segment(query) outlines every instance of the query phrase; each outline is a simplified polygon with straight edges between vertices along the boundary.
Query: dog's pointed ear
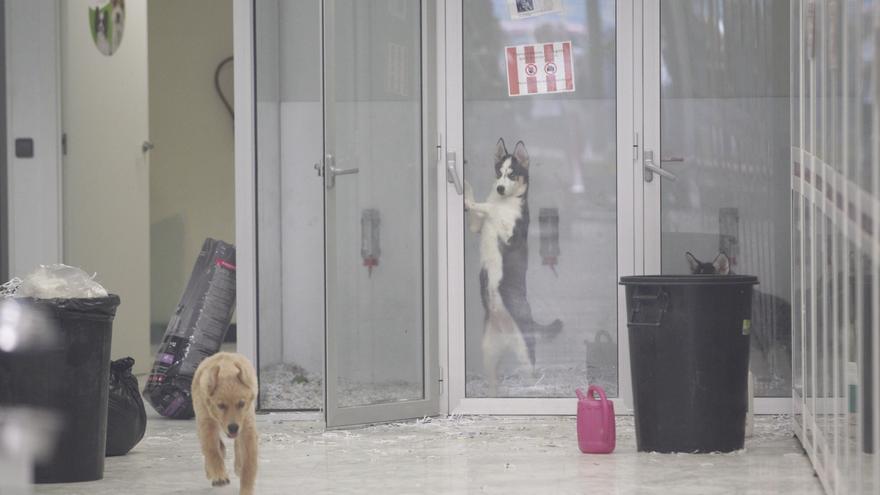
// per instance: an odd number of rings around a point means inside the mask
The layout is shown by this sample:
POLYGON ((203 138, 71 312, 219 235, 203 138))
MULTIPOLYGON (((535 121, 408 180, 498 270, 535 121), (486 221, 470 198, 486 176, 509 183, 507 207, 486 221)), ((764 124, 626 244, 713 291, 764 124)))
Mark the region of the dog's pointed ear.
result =
POLYGON ((207 391, 209 396, 213 396, 215 393, 219 384, 220 365, 214 365, 209 369, 205 371, 207 371, 203 380, 205 388, 207 391))
POLYGON ((721 252, 713 261, 713 265, 717 274, 724 275, 728 275, 730 272, 730 261, 727 255, 721 252))
POLYGON ((518 141, 515 148, 513 155, 522 167, 528 168, 529 164, 529 155, 523 142, 524 141, 518 141))
POLYGON ((697 274, 701 262, 695 258, 696 257, 689 252, 686 252, 686 258, 688 262, 690 270, 692 274, 697 274))
POLYGON ((503 138, 499 138, 498 142, 496 144, 496 151, 495 155, 496 163, 500 161, 509 154, 506 148, 506 145, 503 138))

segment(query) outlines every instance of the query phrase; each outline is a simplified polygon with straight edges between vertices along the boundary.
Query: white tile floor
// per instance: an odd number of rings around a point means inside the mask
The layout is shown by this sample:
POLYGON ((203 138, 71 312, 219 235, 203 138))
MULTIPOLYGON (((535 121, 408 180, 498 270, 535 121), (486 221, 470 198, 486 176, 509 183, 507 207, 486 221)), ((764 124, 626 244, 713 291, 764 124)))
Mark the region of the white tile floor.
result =
MULTIPOLYGON (((822 489, 796 439, 792 437, 787 417, 758 417, 755 436, 748 440, 744 451, 727 455, 637 454, 631 417, 618 417, 618 448, 612 455, 583 455, 577 450, 573 417, 458 417, 325 433, 317 421, 291 415, 260 415, 261 443, 258 494, 411 494, 415 493, 592 494, 820 494, 822 489)), ((231 487, 212 489, 205 479, 193 421, 169 421, 151 414, 146 437, 128 456, 107 459, 104 480, 90 483, 38 486, 35 493, 75 495, 144 494, 195 494, 228 495, 237 493, 237 479, 231 487)))

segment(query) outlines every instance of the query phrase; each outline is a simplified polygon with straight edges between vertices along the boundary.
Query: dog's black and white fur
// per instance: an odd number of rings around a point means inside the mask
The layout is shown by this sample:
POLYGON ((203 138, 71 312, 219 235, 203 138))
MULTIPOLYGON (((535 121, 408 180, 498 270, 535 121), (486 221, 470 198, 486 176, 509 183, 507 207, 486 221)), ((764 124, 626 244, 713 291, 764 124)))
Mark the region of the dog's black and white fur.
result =
POLYGON ((528 266, 528 229, 530 220, 528 202, 529 174, 529 156, 523 141, 518 141, 512 154, 508 152, 503 139, 498 139, 494 165, 496 180, 493 188, 485 202, 475 203, 472 187, 465 182, 465 208, 468 212, 470 231, 480 234, 480 275, 481 297, 485 312, 482 348, 486 373, 492 395, 497 394, 497 367, 505 351, 512 351, 522 364, 534 371, 536 337, 552 338, 562 330, 562 322, 558 319, 547 325, 541 325, 534 321, 527 296, 526 277, 528 266))

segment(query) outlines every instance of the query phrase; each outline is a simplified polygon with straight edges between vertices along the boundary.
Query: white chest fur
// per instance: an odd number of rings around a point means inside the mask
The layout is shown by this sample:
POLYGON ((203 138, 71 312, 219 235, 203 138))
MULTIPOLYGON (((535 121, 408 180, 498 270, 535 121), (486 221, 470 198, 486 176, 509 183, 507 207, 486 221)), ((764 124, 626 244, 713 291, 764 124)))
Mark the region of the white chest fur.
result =
POLYGON ((481 235, 481 244, 490 244, 496 247, 499 241, 505 244, 508 244, 512 236, 517 221, 521 218, 522 198, 518 197, 504 197, 492 194, 485 203, 487 210, 480 233, 481 235))
POLYGON ((499 284, 503 275, 503 258, 501 250, 501 244, 508 244, 513 234, 516 223, 522 216, 522 197, 503 197, 492 193, 484 205, 484 216, 480 233, 480 250, 481 266, 487 273, 488 302, 491 309, 498 309, 502 307, 498 290, 499 284))

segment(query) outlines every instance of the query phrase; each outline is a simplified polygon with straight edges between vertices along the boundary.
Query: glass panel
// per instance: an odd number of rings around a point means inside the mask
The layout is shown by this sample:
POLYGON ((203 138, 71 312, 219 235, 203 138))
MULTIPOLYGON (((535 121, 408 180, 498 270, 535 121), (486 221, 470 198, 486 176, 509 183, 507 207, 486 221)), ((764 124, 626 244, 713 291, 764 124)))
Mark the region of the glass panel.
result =
POLYGON ((807 103, 813 106, 813 115, 814 137, 810 151, 821 160, 825 160, 825 142, 827 138, 825 119, 826 110, 825 109, 826 97, 824 73, 825 55, 823 40, 826 33, 823 24, 826 12, 825 6, 826 2, 813 2, 815 10, 815 28, 812 32, 813 36, 813 47, 810 60, 808 75, 813 91, 813 101, 807 103))
POLYGON ((827 128, 831 131, 826 138, 826 149, 827 163, 834 169, 825 182, 825 198, 832 201, 827 209, 826 232, 829 237, 827 260, 826 287, 828 291, 828 310, 827 317, 828 347, 826 353, 828 373, 827 377, 829 409, 827 419, 827 431, 828 448, 836 468, 843 470, 847 437, 846 370, 845 342, 846 328, 843 308, 845 301, 843 291, 844 278, 843 263, 845 246, 843 242, 845 238, 841 229, 844 217, 837 206, 837 198, 842 199, 842 188, 846 186, 841 179, 843 170, 842 139, 843 135, 842 60, 843 52, 842 7, 839 2, 829 2, 825 16, 826 32, 826 59, 825 72, 828 84, 827 89, 828 99, 827 128))
POLYGON ((687 273, 689 269, 684 253, 690 251, 703 261, 711 261, 720 251, 728 255, 735 273, 757 275, 760 282, 753 299, 752 370, 755 376, 756 396, 790 396, 791 385, 790 250, 789 4, 767 0, 725 0, 712 2, 694 1, 685 4, 661 2, 661 156, 665 161, 662 166, 678 176, 678 182, 662 181, 662 272, 669 274, 687 273))
POLYGON ((258 314, 260 405, 261 409, 319 409, 323 406, 324 309, 324 276, 323 201, 322 182, 312 166, 323 155, 321 84, 319 72, 298 70, 303 67, 321 68, 320 41, 321 6, 319 0, 260 1, 255 2, 257 159, 258 243, 258 314))
POLYGON ((859 21, 859 59, 858 63, 860 108, 858 112, 861 128, 857 177, 862 191, 861 213, 859 217, 857 230, 862 239, 860 256, 861 260, 859 284, 862 290, 861 311, 863 319, 860 325, 862 335, 859 367, 860 379, 860 427, 862 480, 864 493, 877 493, 880 488, 880 458, 877 454, 880 412, 878 408, 878 371, 876 367, 880 358, 877 354, 878 344, 878 328, 877 323, 878 273, 876 256, 872 251, 878 241, 875 204, 880 198, 878 187, 878 139, 876 98, 880 89, 877 78, 880 74, 880 66, 876 52, 880 38, 880 6, 875 2, 864 2, 860 4, 859 21))
MULTIPOLYGON (((828 312, 828 294, 826 281, 827 243, 827 236, 825 226, 825 216, 817 205, 814 210, 814 228, 816 256, 814 261, 816 296, 815 304, 816 312, 816 340, 814 350, 816 358, 814 371, 816 379, 815 389, 816 403, 815 416, 817 429, 821 431, 823 440, 827 440, 828 436, 826 421, 828 409, 827 396, 827 361, 829 345, 828 340, 829 335, 827 318, 828 312)), ((825 448, 824 443, 820 447, 825 448)))
POLYGON ((877 153, 880 142, 877 108, 877 98, 880 93, 880 63, 877 52, 880 47, 880 6, 875 2, 865 2, 863 6, 862 55, 862 77, 861 98, 863 102, 863 114, 861 176, 868 197, 872 198, 873 211, 863 202, 862 228, 864 233, 863 248, 866 252, 863 261, 864 306, 863 339, 863 367, 862 386, 864 408, 862 412, 864 438, 863 453, 872 455, 864 457, 865 481, 865 490, 876 493, 880 490, 880 457, 876 454, 880 441, 880 402, 877 395, 880 391, 878 364, 880 360, 880 347, 878 331, 878 315, 880 295, 878 260, 876 244, 880 241, 878 233, 877 204, 880 199, 880 176, 877 153), (873 249, 873 253, 867 253, 868 249, 873 249))
POLYGON ((800 16, 801 6, 799 2, 790 2, 791 13, 790 34, 789 39, 791 68, 790 87, 791 105, 790 105, 791 117, 790 125, 791 131, 791 146, 795 148, 800 146, 800 106, 799 101, 801 61, 800 58, 800 46, 798 37, 800 32, 800 16))
POLYGON ((811 97, 814 93, 811 83, 811 65, 813 58, 813 52, 810 48, 812 41, 812 37, 808 34, 814 21, 815 9, 814 4, 806 4, 802 2, 794 2, 792 3, 802 4, 801 12, 802 32, 800 42, 803 46, 800 50, 799 60, 802 67, 802 83, 803 94, 799 106, 803 114, 801 131, 804 136, 802 146, 804 150, 813 152, 814 140, 811 123, 813 118, 813 114, 811 102, 811 97))
POLYGON ((871 269, 873 264, 870 254, 863 253, 859 256, 861 262, 856 280, 859 299, 857 303, 860 321, 857 328, 859 329, 860 349, 858 359, 859 388, 856 392, 858 405, 858 412, 856 432, 860 455, 858 456, 861 472, 859 476, 863 488, 870 486, 872 479, 872 472, 874 456, 865 454, 874 454, 875 450, 874 439, 875 394, 878 388, 874 385, 874 375, 873 366, 877 363, 872 360, 874 344, 873 340, 877 332, 873 325, 873 286, 871 269))
POLYGON ((878 35, 875 31, 877 25, 876 14, 877 5, 871 5, 867 1, 863 7, 865 11, 861 17, 862 22, 861 37, 861 59, 859 65, 860 71, 859 75, 861 108, 861 144, 860 183, 870 193, 874 183, 872 174, 877 168, 876 161, 873 157, 874 145, 877 139, 873 131, 875 123, 873 115, 877 88, 874 81, 878 70, 876 63, 874 52, 877 43, 876 39, 878 35))
POLYGON ((862 322, 860 306, 858 302, 862 292, 859 286, 860 257, 856 245, 850 240, 848 246, 848 269, 847 273, 848 293, 848 334, 849 344, 847 350, 847 408, 849 413, 848 430, 848 443, 847 454, 848 464, 846 472, 850 481, 851 493, 857 493, 860 480, 861 434, 859 430, 860 421, 860 388, 861 376, 859 371, 861 362, 860 349, 862 334, 860 330, 862 322))
POLYGON ((838 225, 835 229, 835 269, 834 273, 836 316, 834 325, 835 333, 835 407, 835 461, 839 473, 846 473, 846 453, 848 448, 849 436, 848 425, 850 412, 848 402, 848 363, 847 344, 849 327, 847 305, 847 289, 848 279, 846 269, 846 260, 848 255, 846 238, 840 222, 841 216, 838 211, 838 225))
POLYGON ((328 350, 337 374, 336 401, 342 407, 424 399, 424 377, 422 197, 421 14, 419 2, 367 2, 352 0, 334 0, 331 14, 325 9, 325 49, 328 53, 325 90, 328 100, 325 107, 327 152, 335 157, 325 163, 328 245, 328 330, 336 347, 328 350), (335 186, 331 188, 331 166, 356 173, 335 176, 335 186))
POLYGON ((478 205, 490 205, 494 212, 483 220, 477 233, 465 232, 466 393, 468 397, 571 397, 574 389, 590 383, 602 385, 610 396, 617 396, 617 261, 615 1, 565 0, 563 12, 522 19, 512 18, 506 0, 463 2, 464 174, 478 205), (509 96, 508 65, 523 85, 522 96, 509 96), (509 205, 509 216, 517 227, 497 233, 493 229, 502 222, 503 205, 509 205), (566 89, 566 83, 558 75, 573 73, 572 91, 529 95, 532 90, 540 92, 566 89), (507 174, 507 156, 511 154, 512 183, 507 174), (499 137, 505 140, 497 159, 499 137), (515 150, 517 141, 525 142, 519 153, 515 150), (486 307, 501 308, 487 316, 486 307), (508 184, 502 196, 496 188, 508 184), (529 80, 532 68, 539 74, 529 80))
MULTIPOLYGON (((814 290, 814 245, 813 238, 815 231, 813 223, 813 209, 808 199, 805 196, 802 200, 803 228, 803 237, 804 241, 803 252, 803 284, 804 297, 803 320, 803 353, 804 393, 805 407, 811 416, 815 413, 815 406, 814 349, 814 310, 816 297, 814 290)), ((812 445, 813 425, 812 421, 806 421, 807 442, 812 445)))
MULTIPOLYGON (((801 283, 804 270, 804 264, 801 256, 800 241, 802 234, 802 225, 800 221, 801 209, 800 195, 796 192, 792 192, 792 225, 796 227, 793 230, 792 254, 794 271, 792 279, 792 293, 794 306, 792 336, 793 341, 792 350, 793 367, 792 386, 798 397, 803 397, 804 391, 804 379, 802 353, 804 342, 804 325, 801 302, 803 288, 801 283)), ((801 424, 800 409, 794 411, 798 415, 797 420, 801 424)))

